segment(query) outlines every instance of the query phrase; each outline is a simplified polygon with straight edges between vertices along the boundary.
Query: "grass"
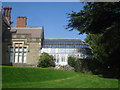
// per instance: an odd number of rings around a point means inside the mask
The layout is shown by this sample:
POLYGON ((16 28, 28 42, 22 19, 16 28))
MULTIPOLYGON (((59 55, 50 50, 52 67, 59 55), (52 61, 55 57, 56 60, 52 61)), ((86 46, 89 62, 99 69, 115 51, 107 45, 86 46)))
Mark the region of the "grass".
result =
POLYGON ((22 67, 16 67, 4 66, 2 67, 3 71, 3 88, 118 88, 118 81, 119 80, 115 79, 102 78, 95 75, 79 73, 74 72, 66 71, 57 70, 44 68, 22 67))

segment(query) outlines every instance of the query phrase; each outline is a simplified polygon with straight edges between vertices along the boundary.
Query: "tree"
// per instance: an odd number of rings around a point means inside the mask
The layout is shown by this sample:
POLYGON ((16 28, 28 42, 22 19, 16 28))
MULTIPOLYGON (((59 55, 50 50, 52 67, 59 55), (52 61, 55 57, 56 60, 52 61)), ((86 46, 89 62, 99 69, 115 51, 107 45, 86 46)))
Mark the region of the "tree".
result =
POLYGON ((81 11, 77 13, 73 11, 71 14, 67 14, 69 15, 68 19, 69 17, 69 24, 67 26, 68 30, 70 27, 70 30, 76 29, 76 30, 80 31, 80 34, 85 33, 93 33, 91 34, 103 33, 108 29, 106 28, 113 26, 111 25, 116 25, 117 28, 119 22, 120 25, 120 16, 119 18, 120 14, 120 9, 119 5, 120 3, 113 2, 113 3, 108 2, 104 3, 97 2, 93 2, 91 3, 86 3, 86 4, 81 11))
POLYGON ((40 67, 54 67, 55 65, 54 61, 53 56, 48 54, 49 53, 42 53, 42 55, 40 57, 38 65, 40 67))
POLYGON ((89 68, 89 64, 91 64, 90 61, 92 60, 88 59, 81 59, 74 57, 70 56, 69 58, 68 56, 68 65, 70 65, 70 66, 75 68, 73 69, 77 72, 89 72, 90 71, 89 68))
POLYGON ((87 36, 85 40, 91 47, 94 54, 93 53, 93 58, 100 61, 102 63, 104 63, 105 58, 109 57, 108 56, 107 52, 105 50, 105 45, 102 43, 100 43, 103 36, 103 34, 96 34, 98 35, 94 34, 91 34, 87 35, 87 36))
POLYGON ((75 12, 70 13, 72 14, 68 14, 69 16, 69 23, 67 26, 67 28, 71 30, 75 29, 79 31, 79 35, 80 34, 86 33, 87 35, 86 42, 92 47, 94 59, 98 60, 102 65, 103 70, 104 74, 105 72, 112 75, 113 76, 111 77, 116 76, 119 74, 119 69, 120 63, 118 63, 120 59, 119 55, 120 51, 120 27, 119 29, 120 23, 120 9, 119 5, 120 3, 112 2, 101 3, 97 2, 90 2, 92 3, 87 3, 81 11, 77 13, 75 12), (115 75, 110 74, 112 73, 115 74, 115 75))

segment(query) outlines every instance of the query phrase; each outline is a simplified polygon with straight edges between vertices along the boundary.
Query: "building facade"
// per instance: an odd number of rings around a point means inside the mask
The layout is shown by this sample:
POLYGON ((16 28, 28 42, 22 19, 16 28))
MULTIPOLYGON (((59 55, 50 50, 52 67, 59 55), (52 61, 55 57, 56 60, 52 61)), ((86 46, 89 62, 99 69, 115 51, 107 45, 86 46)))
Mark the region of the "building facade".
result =
POLYGON ((91 59, 92 57, 91 49, 90 46, 85 43, 85 42, 78 39, 44 39, 43 44, 43 46, 41 50, 41 53, 45 52, 48 53, 54 57, 55 63, 57 65, 67 65, 68 63, 68 57, 71 56, 83 59, 83 58, 87 59, 91 59))
POLYGON ((23 67, 23 65, 27 66, 25 65, 32 66, 36 66, 38 62, 40 55, 40 49, 42 48, 41 46, 43 38, 43 28, 41 27, 42 28, 32 27, 13 27, 15 28, 11 28, 12 37, 11 42, 12 43, 8 45, 8 50, 10 59, 10 63, 11 63, 18 66, 18 65, 22 65, 23 67))
MULTIPOLYGON (((68 57, 70 56, 74 56, 78 58, 85 58, 89 59, 92 57, 91 48, 85 42, 78 39, 44 39, 44 28, 42 27, 28 27, 27 24, 27 17, 23 17, 19 16, 17 19, 16 26, 14 27, 7 27, 7 32, 10 32, 4 34, 3 43, 3 60, 2 64, 5 65, 22 66, 37 66, 41 53, 45 52, 48 53, 54 57, 55 63, 57 65, 67 65, 68 63, 68 57), (8 34, 10 35, 7 35, 8 34)), ((11 22, 10 15, 11 9, 13 8, 9 7, 4 7, 4 15, 3 15, 9 24, 11 22)), ((4 25, 3 23, 3 27, 5 27, 4 25)), ((4 29, 3 30, 4 32, 4 29)))
MULTIPOLYGON (((40 55, 40 50, 42 45, 41 45, 44 38, 44 31, 43 27, 27 27, 27 18, 25 17, 18 17, 17 19, 16 26, 14 27, 10 27, 10 29, 9 30, 5 30, 10 33, 9 38, 7 34, 8 33, 3 34, 3 38, 2 43, 3 41, 2 55, 3 53, 2 64, 5 65, 22 66, 36 66, 38 62, 40 55)), ((10 21, 10 11, 8 10, 12 10, 8 7, 4 7, 4 12, 3 16, 5 17, 5 20, 10 21)), ((3 25, 3 31, 5 31, 4 27, 5 28, 9 29, 7 28, 9 27, 5 27, 3 23, 2 27, 3 25)))

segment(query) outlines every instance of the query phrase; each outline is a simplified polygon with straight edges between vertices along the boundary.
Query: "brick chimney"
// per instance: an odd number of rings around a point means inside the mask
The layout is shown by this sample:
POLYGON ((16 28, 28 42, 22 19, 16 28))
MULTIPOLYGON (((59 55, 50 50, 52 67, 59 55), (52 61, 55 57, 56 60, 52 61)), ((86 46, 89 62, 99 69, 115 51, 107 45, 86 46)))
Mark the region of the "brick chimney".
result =
POLYGON ((4 10, 4 15, 9 23, 11 22, 11 13, 12 7, 5 7, 3 8, 4 10))
POLYGON ((26 27, 27 22, 27 18, 26 17, 22 17, 20 16, 16 18, 18 19, 17 20, 16 27, 26 27))

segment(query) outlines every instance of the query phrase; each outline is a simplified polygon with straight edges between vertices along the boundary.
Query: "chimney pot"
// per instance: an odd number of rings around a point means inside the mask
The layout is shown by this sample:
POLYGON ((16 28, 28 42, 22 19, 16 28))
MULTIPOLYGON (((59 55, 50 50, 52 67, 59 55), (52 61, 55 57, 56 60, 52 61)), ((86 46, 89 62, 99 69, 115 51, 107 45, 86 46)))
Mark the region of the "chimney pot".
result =
POLYGON ((27 22, 27 18, 22 16, 19 16, 18 18, 17 16, 17 20, 16 27, 26 27, 27 22))
POLYGON ((10 24, 11 20, 11 13, 12 7, 6 7, 2 8, 4 9, 4 15, 10 24))

